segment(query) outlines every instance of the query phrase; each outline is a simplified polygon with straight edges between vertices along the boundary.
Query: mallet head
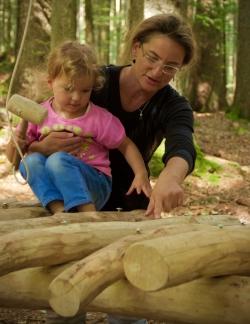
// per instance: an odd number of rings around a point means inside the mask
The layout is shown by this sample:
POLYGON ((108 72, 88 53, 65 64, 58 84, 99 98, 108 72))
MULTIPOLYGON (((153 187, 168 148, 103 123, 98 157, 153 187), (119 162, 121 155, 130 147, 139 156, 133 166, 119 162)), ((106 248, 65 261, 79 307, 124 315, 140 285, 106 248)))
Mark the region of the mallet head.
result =
POLYGON ((27 98, 17 94, 14 94, 8 101, 6 107, 10 112, 20 117, 21 118, 34 124, 41 124, 46 118, 48 113, 46 109, 37 103, 27 98))

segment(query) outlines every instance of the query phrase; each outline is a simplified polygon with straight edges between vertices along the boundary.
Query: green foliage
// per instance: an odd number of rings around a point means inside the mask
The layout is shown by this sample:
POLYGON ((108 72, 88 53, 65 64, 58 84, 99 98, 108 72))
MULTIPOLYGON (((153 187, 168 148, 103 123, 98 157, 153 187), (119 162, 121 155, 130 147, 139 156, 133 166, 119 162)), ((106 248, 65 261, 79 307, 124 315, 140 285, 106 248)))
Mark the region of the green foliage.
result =
MULTIPOLYGON (((193 175, 201 178, 206 178, 209 183, 215 184, 219 182, 220 176, 218 173, 219 170, 221 170, 221 166, 217 163, 210 160, 206 159, 198 144, 195 144, 197 155, 197 157, 195 167, 195 171, 194 169, 193 175)), ((164 142, 161 143, 161 144, 155 152, 149 164, 150 172, 151 176, 156 177, 158 177, 164 165, 162 161, 162 156, 164 152, 164 142)))
POLYGON ((233 125, 235 131, 237 135, 243 135, 249 132, 249 121, 241 118, 239 112, 236 110, 238 109, 234 109, 232 110, 226 114, 226 117, 230 120, 234 122, 233 125))
POLYGON ((164 143, 163 141, 159 147, 158 147, 153 156, 149 164, 150 172, 151 176, 156 177, 158 177, 160 173, 164 166, 164 165, 162 161, 162 157, 164 153, 164 143))
POLYGON ((219 31, 223 31, 224 29, 224 17, 225 17, 231 14, 235 14, 235 13, 237 9, 236 0, 224 0, 222 4, 220 1, 213 1, 208 4, 209 3, 203 2, 197 2, 194 4, 198 10, 199 13, 195 15, 195 20, 206 28, 211 28, 219 31))
POLYGON ((234 121, 238 121, 240 119, 239 114, 237 111, 237 109, 235 109, 231 111, 227 113, 226 112, 226 116, 229 120, 234 121))
POLYGON ((239 127, 237 130, 237 134, 239 135, 243 135, 247 133, 247 129, 242 127, 239 127))
POLYGON ((5 98, 7 94, 7 86, 6 82, 4 82, 2 83, 1 81, 0 86, 0 97, 2 102, 3 98, 5 98))
POLYGON ((12 68, 13 68, 13 64, 8 61, 10 60, 4 59, 2 60, 0 60, 0 69, 1 73, 7 73, 11 72, 12 68))
POLYGON ((0 79, 0 95, 1 101, 5 98, 7 94, 10 76, 12 72, 13 67, 13 63, 10 61, 14 58, 3 54, 3 59, 1 60, 0 58, 0 72, 1 70, 0 79))
POLYGON ((249 120, 241 117, 239 109, 236 107, 231 106, 231 110, 228 112, 226 114, 227 119, 228 119, 234 122, 237 122, 241 125, 239 126, 244 128, 244 127, 248 128, 249 126, 249 120))
POLYGON ((221 166, 217 163, 206 158, 198 144, 196 142, 195 146, 197 154, 197 157, 195 165, 195 169, 193 173, 193 175, 201 178, 205 178, 211 183, 215 184, 219 181, 220 177, 221 176, 217 173, 221 170, 221 166))
POLYGON ((6 128, 1 128, 0 131, 0 137, 1 139, 4 135, 5 137, 6 132, 6 128))

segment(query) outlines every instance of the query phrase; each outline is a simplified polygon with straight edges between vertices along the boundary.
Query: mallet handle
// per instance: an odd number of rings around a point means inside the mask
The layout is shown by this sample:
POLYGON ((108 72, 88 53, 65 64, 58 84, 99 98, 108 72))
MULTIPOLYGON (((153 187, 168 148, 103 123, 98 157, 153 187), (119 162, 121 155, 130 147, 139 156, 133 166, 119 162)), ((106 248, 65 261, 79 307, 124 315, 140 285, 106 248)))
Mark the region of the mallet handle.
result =
MULTIPOLYGON (((21 157, 13 141, 13 139, 11 139, 7 146, 6 153, 7 157, 16 170, 18 169, 20 163, 21 157)), ((18 132, 18 137, 24 140, 26 139, 26 133, 28 125, 28 122, 24 120, 21 120, 19 125, 18 132)), ((18 139, 17 140, 18 142, 18 139)))

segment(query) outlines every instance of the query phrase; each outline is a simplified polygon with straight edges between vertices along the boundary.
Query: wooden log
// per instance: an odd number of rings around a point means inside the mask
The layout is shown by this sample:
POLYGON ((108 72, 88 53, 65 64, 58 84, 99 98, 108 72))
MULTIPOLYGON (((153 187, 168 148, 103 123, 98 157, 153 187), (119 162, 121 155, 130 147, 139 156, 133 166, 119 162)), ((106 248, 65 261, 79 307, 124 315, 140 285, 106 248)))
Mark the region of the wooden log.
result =
MULTIPOLYGON (((45 209, 41 207, 35 207, 37 208, 31 207, 25 207, 21 208, 11 208, 1 209, 0 212, 0 223, 2 226, 2 222, 6 222, 7 221, 12 222, 16 221, 17 222, 12 224, 15 229, 15 223, 17 225, 16 229, 18 229, 18 225, 21 225, 23 228, 22 222, 28 219, 24 224, 27 225, 29 222, 31 218, 35 218, 39 217, 50 216, 51 214, 45 209)), ((3 233, 2 229, 0 233, 3 233)))
MULTIPOLYGON (((231 276, 227 277, 208 279, 202 279, 160 291, 151 293, 138 290, 127 282, 122 280, 112 285, 99 295, 86 307, 81 307, 79 312, 94 311, 144 318, 182 323, 205 324, 245 324, 250 322, 250 277, 231 276)), ((0 305, 4 307, 12 307, 34 309, 42 309, 49 308, 49 292, 48 287, 50 283, 65 267, 51 267, 50 269, 44 268, 34 268, 26 269, 11 273, 0 278, 0 305)))
POLYGON ((19 220, 21 225, 22 221, 22 220, 40 217, 49 216, 51 215, 49 211, 41 206, 41 205, 38 200, 20 201, 15 200, 17 199, 12 198, 8 198, 6 199, 1 199, 0 202, 0 221, 8 221, 19 220))
MULTIPOLYGON (((168 224, 179 222, 178 217, 174 217, 171 219, 163 219, 138 222, 109 222, 74 224, 69 224, 65 221, 63 225, 45 228, 37 228, 17 231, 4 235, 0 236, 0 276, 12 271, 28 267, 53 265, 80 259, 126 235, 134 234, 138 229, 142 230, 153 229, 168 224)), ((197 222, 200 218, 187 218, 186 222, 197 222)), ((202 221, 210 223, 210 218, 204 218, 202 221)), ((232 224, 235 220, 230 220, 228 224, 232 224)), ((40 222, 42 220, 36 219, 40 222)))
MULTIPOLYGON (((139 227, 141 230, 154 229, 161 226, 173 223, 179 223, 182 218, 176 217, 163 219, 143 221, 144 222, 109 222, 74 224, 70 224, 64 221, 63 225, 44 228, 39 228, 15 231, 0 237, 0 275, 27 267, 42 266, 58 264, 74 260, 78 260, 124 236, 134 234, 139 227)), ((188 223, 193 222, 216 223, 215 218, 208 217, 202 218, 183 217, 182 220, 188 223)), ((45 219, 39 218, 33 221, 38 224, 48 221, 45 219)), ((225 218, 225 223, 232 224, 238 220, 225 218)), ((120 214, 119 212, 114 214, 120 214)))
POLYGON ((137 222, 108 222, 67 224, 46 228, 22 230, 13 232, 0 237, 0 276, 9 272, 29 267, 53 265, 80 259, 101 248, 127 235, 134 234, 140 227, 140 231, 158 228, 168 221, 160 218, 159 220, 144 221, 139 223, 139 227, 137 222))
POLYGON ((233 277, 229 277, 208 279, 202 279, 185 284, 160 291, 151 293, 142 291, 131 287, 127 282, 123 280, 109 287, 94 300, 86 309, 90 311, 99 311, 112 314, 133 316, 139 318, 145 318, 158 320, 166 322, 201 324, 213 324, 217 323, 224 324, 243 324, 250 323, 250 285, 249 277, 233 277))
POLYGON ((196 232, 188 232, 173 236, 167 236, 132 244, 126 251, 123 262, 124 266, 124 270, 127 278, 135 287, 147 291, 154 291, 177 285, 202 277, 208 277, 237 274, 240 275, 250 275, 250 225, 244 225, 211 230, 209 229, 196 232))
MULTIPOLYGON (((140 210, 136 210, 132 212, 89 212, 67 213, 58 213, 54 215, 50 215, 47 217, 43 217, 24 219, 18 219, 3 221, 0 224, 0 233, 1 235, 9 233, 18 230, 45 228, 60 225, 72 224, 77 223, 95 222, 114 221, 130 221, 137 222, 143 220, 148 220, 148 218, 144 216, 144 211, 140 210)), ((15 213, 22 213, 22 210, 26 213, 26 208, 19 210, 21 209, 13 209, 5 210, 6 214, 10 211, 15 211, 11 214, 15 217, 15 213)), ((38 208, 32 209, 31 207, 31 214, 35 212, 40 212, 38 208)), ((226 220, 230 222, 230 223, 235 224, 237 220, 233 220, 226 220)), ((2 214, 0 210, 0 220, 2 216, 2 214)), ((46 213, 46 209, 43 209, 45 212, 46 213)), ((45 214, 44 216, 48 216, 45 214)))
MULTIPOLYGON (((17 208, 12 208, 5 210, 0 210, 0 219, 9 217, 9 212, 13 218, 17 218, 16 216, 24 213, 28 215, 27 219, 16 219, 1 221, 0 232, 1 235, 17 230, 28 229, 43 228, 66 224, 82 223, 86 222, 115 221, 131 221, 138 222, 144 220, 151 220, 145 216, 145 211, 141 210, 136 210, 129 212, 89 212, 67 213, 61 213, 48 217, 40 217, 45 215, 38 214, 42 211, 47 212, 46 210, 39 207, 33 209, 29 207, 30 212, 26 213, 26 208, 19 209, 17 208), (38 217, 35 216, 36 212, 38 217), (35 218, 30 218, 34 216, 35 218)), ((187 223, 208 224, 222 226, 238 225, 241 223, 237 218, 226 215, 219 215, 215 216, 211 215, 205 216, 174 216, 165 218, 161 221, 163 225, 172 224, 189 224, 187 223)))
MULTIPOLYGON (((0 199, 0 207, 3 209, 15 208, 34 207, 41 207, 41 205, 39 201, 37 199, 25 201, 19 201, 14 198, 6 198, 4 199, 0 199)), ((1 213, 1 209, 0 211, 1 213)))
POLYGON ((80 305, 86 305, 111 284, 124 277, 124 273, 122 259, 127 247, 135 242, 158 237, 163 237, 193 231, 209 230, 210 228, 217 229, 213 226, 196 224, 179 225, 168 225, 143 233, 138 232, 137 234, 127 236, 99 250, 82 260, 75 263, 70 267, 69 267, 53 280, 49 287, 50 293, 51 293, 49 301, 53 310, 62 316, 73 316, 78 312, 80 305))

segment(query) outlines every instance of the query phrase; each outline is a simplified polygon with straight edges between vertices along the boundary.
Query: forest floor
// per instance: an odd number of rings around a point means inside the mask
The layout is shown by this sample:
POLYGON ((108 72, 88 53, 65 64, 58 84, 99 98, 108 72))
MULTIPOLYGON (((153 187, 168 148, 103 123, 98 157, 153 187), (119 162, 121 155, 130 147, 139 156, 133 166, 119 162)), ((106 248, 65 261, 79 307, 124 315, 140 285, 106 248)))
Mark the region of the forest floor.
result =
MULTIPOLYGON (((234 216, 246 223, 250 223, 250 124, 245 121, 233 121, 226 118, 224 112, 217 112, 215 113, 195 114, 195 137, 197 142, 208 160, 215 162, 220 165, 220 170, 215 173, 212 169, 201 177, 194 174, 187 177, 184 184, 185 192, 185 202, 183 206, 172 211, 170 215, 217 215, 221 214, 234 216)), ((3 152, 7 140, 6 135, 6 131, 2 130, 3 132, 0 137, 0 201, 14 197, 19 200, 27 200, 35 198, 27 185, 24 186, 17 183, 12 174, 3 152)), ((45 317, 44 312, 33 311, 0 309, 0 323, 13 324, 19 324, 44 323, 45 317)), ((92 324, 97 323, 107 323, 105 314, 98 314, 88 313, 87 322, 92 324)), ((152 179, 153 184, 156 179, 152 179)))

